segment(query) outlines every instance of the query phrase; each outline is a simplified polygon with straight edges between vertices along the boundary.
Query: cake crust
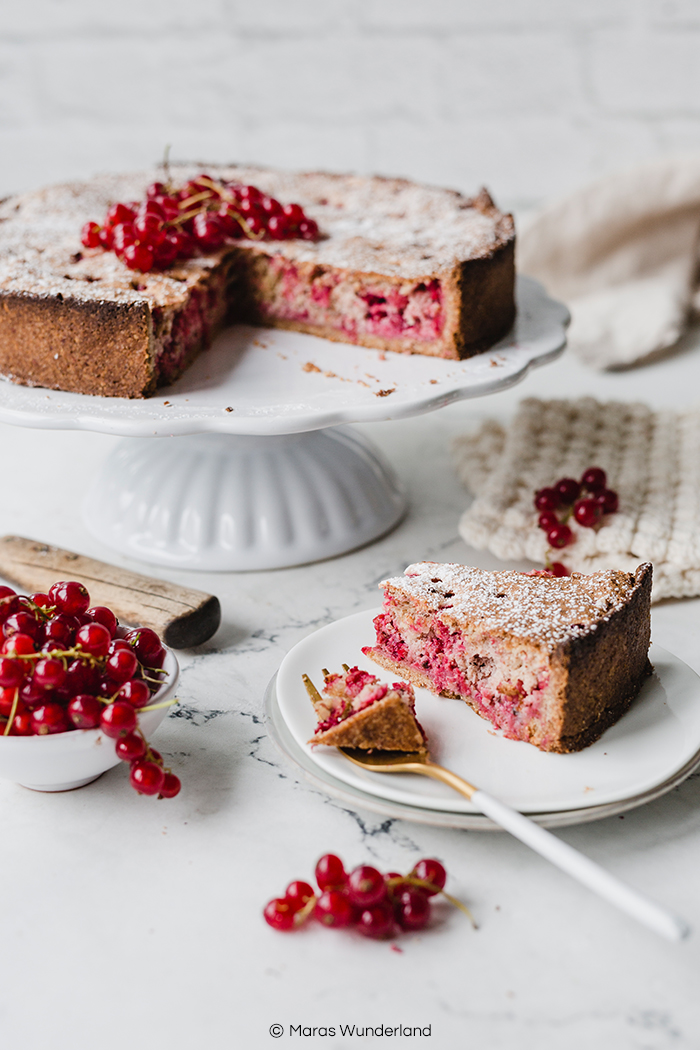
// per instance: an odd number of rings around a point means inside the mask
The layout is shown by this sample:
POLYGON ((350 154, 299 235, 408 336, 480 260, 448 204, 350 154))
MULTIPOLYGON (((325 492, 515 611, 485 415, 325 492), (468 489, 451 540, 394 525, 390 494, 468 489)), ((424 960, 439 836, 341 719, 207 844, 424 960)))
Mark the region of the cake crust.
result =
MULTIPOLYGON (((217 178, 253 185, 285 202, 296 201, 317 221, 324 235, 319 241, 240 241, 210 255, 181 262, 166 272, 142 274, 127 269, 112 253, 80 246, 80 232, 84 222, 100 219, 112 202, 143 199, 147 185, 163 173, 100 176, 88 182, 55 186, 0 202, 0 374, 18 383, 106 396, 147 397, 160 385, 173 381, 227 322, 237 320, 306 332, 340 342, 388 350, 457 359, 482 351, 506 334, 514 319, 514 230, 512 217, 499 211, 484 189, 473 200, 453 191, 419 185, 406 180, 311 173, 296 174, 243 166, 208 166, 217 178)), ((172 178, 180 184, 200 173, 201 165, 179 165, 172 168, 172 178)))
POLYGON ((648 659, 652 566, 644 563, 632 574, 614 571, 560 578, 509 572, 490 573, 462 566, 423 563, 408 567, 405 577, 384 581, 385 609, 375 621, 378 644, 362 651, 389 671, 443 696, 465 700, 480 716, 490 719, 510 737, 531 742, 543 750, 565 753, 580 750, 593 742, 626 712, 652 668, 648 659))

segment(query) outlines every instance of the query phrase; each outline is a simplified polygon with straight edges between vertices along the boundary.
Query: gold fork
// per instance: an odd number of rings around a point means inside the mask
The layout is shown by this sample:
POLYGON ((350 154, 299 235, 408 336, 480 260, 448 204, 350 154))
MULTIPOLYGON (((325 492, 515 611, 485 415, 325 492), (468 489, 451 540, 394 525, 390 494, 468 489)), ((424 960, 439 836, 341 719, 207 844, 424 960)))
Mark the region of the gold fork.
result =
POLYGON ((366 770, 377 773, 411 773, 428 776, 444 783, 471 801, 478 810, 565 872, 657 933, 671 940, 678 941, 688 936, 692 930, 685 921, 625 884, 585 856, 519 812, 445 768, 432 761, 427 750, 418 752, 363 751, 358 749, 339 748, 340 752, 350 761, 366 770))
MULTIPOLYGON (((379 773, 410 773, 427 776, 440 781, 470 800, 475 807, 496 823, 565 872, 654 931, 671 940, 680 940, 690 935, 690 927, 685 921, 626 885, 594 862, 516 810, 447 769, 432 761, 427 749, 415 752, 365 751, 360 749, 338 748, 340 752, 351 762, 370 772, 379 773)), ((308 693, 313 702, 322 699, 308 675, 301 676, 308 693)), ((323 672, 324 680, 330 676, 324 667, 323 672)))

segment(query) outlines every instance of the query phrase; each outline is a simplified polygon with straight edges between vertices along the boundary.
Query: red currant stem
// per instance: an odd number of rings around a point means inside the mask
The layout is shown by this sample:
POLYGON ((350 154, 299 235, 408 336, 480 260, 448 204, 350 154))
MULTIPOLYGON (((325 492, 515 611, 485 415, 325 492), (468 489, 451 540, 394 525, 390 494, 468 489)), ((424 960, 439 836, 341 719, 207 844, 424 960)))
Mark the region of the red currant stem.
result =
POLYGON ((177 697, 169 700, 158 703, 145 706, 138 709, 139 713, 149 711, 160 709, 171 706, 179 702, 177 697))
POLYGON ((19 699, 19 688, 15 688, 12 706, 8 720, 3 733, 3 736, 7 736, 9 733, 14 721, 19 699))
POLYGON ((170 195, 173 185, 171 176, 170 163, 169 157, 170 157, 171 144, 166 144, 164 148, 163 160, 161 165, 164 173, 164 183, 168 194, 170 195))
POLYGON ((386 884, 390 892, 398 885, 407 883, 416 887, 429 890, 436 894, 440 893, 453 905, 463 912, 471 922, 473 928, 476 930, 478 927, 472 914, 468 908, 457 898, 448 893, 443 889, 428 881, 410 874, 386 880, 386 884))
MULTIPOLYGON (((163 684, 161 680, 149 676, 143 673, 143 679, 148 682, 151 682, 159 686, 163 684)), ((167 672, 163 672, 161 673, 167 674, 167 672)), ((148 670, 154 670, 153 668, 148 670)))
POLYGON ((196 181, 210 188, 218 196, 220 196, 232 203, 236 201, 235 195, 221 184, 217 184, 212 180, 205 176, 199 176, 196 181))
MULTIPOLYGON (((186 211, 196 203, 211 199, 214 195, 211 190, 205 190, 198 193, 179 202, 178 206, 182 211, 186 211)), ((187 218, 193 217, 193 215, 198 213, 201 209, 197 209, 192 215, 180 215, 175 221, 183 221, 187 218)))
POLYGON ((297 927, 301 926, 309 917, 312 914, 316 904, 317 899, 316 895, 313 895, 302 908, 297 911, 294 917, 294 926, 297 927))

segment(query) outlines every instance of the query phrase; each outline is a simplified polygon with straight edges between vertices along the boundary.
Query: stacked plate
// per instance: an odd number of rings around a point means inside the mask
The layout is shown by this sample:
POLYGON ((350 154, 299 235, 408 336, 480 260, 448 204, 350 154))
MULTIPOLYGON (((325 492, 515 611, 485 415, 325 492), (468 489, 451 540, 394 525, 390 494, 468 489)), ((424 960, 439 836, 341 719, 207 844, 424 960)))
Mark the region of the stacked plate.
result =
MULTIPOLYGON (((667 651, 653 644, 649 655, 655 670, 625 716, 593 745, 574 755, 543 753, 526 743, 506 739, 460 701, 443 699, 421 689, 416 690, 416 713, 427 733, 432 758, 548 828, 583 823, 618 814, 659 797, 678 785, 700 764, 700 680, 693 670, 667 651)), ((305 672, 320 686, 322 682, 321 667, 338 672, 343 663, 360 666, 388 682, 393 677, 364 657, 360 649, 374 641, 372 620, 379 610, 371 610, 334 622, 302 640, 287 656, 265 694, 266 727, 276 745, 314 784, 348 804, 385 815, 434 825, 479 830, 496 830, 495 824, 442 784, 415 775, 372 773, 354 766, 336 749, 308 746, 317 720, 300 676, 305 672)))

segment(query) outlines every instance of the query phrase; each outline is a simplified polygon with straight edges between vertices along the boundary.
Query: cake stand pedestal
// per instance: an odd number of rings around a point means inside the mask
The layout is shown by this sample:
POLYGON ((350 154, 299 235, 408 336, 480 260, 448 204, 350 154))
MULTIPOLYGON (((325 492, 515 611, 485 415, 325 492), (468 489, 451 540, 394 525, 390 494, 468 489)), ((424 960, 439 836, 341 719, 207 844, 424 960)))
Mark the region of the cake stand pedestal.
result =
POLYGON ((0 384, 0 421, 31 427, 98 431, 126 436, 108 458, 84 501, 86 526, 103 542, 127 556, 162 565, 206 571, 235 571, 285 567, 337 556, 377 539, 396 525, 406 512, 405 498, 392 469, 375 447, 344 424, 405 418, 434 410, 454 401, 493 393, 521 381, 531 368, 554 359, 564 348, 568 313, 533 280, 518 278, 518 317, 509 335, 487 352, 458 363, 413 355, 390 354, 334 343, 298 333, 237 326, 225 330, 179 381, 146 401, 103 398, 0 384))

